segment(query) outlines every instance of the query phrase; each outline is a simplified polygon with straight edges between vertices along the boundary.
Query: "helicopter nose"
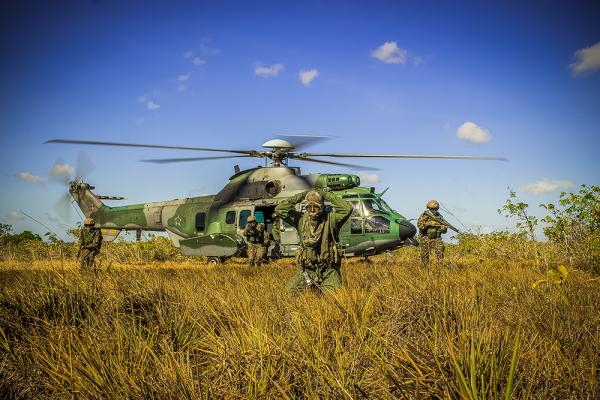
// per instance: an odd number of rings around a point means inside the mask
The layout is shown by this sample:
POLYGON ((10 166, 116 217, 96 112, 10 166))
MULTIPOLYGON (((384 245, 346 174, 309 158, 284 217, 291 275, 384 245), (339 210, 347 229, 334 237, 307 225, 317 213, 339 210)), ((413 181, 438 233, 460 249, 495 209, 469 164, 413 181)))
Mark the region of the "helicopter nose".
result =
POLYGON ((414 237, 416 234, 417 230, 415 226, 407 220, 401 220, 403 221, 399 221, 399 236, 402 241, 405 241, 406 239, 414 237))

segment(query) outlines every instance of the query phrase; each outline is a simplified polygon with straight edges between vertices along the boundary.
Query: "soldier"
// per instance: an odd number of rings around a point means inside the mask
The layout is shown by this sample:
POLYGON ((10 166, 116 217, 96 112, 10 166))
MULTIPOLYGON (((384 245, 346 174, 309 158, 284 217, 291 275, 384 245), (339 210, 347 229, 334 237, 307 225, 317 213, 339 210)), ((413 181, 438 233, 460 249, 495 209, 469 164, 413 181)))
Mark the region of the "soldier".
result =
POLYGON ((84 229, 81 230, 79 239, 80 243, 78 254, 78 258, 80 258, 80 269, 83 271, 87 270, 90 271, 95 269, 94 259, 100 252, 102 241, 102 235, 100 229, 96 228, 94 220, 89 217, 84 220, 84 229))
POLYGON ((444 244, 441 237, 442 234, 446 233, 448 228, 440 222, 444 219, 438 211, 439 207, 439 202, 435 200, 431 200, 426 205, 427 209, 419 218, 417 224, 421 238, 420 244, 421 248, 421 259, 423 264, 427 266, 429 262, 429 257, 431 250, 435 251, 438 262, 442 260, 444 255, 444 244))
POLYGON ((317 189, 303 192, 289 198, 278 205, 275 210, 281 218, 297 229, 300 240, 300 248, 296 258, 296 262, 299 268, 297 272, 288 282, 286 288, 289 293, 296 293, 303 289, 309 288, 323 290, 334 290, 343 284, 340 271, 342 255, 337 243, 340 228, 352 213, 352 205, 328 191, 317 189), (305 200, 305 213, 296 210, 296 205, 305 200), (330 212, 325 209, 324 201, 331 203, 334 207, 330 212))
POLYGON ((268 234, 263 223, 256 223, 256 216, 250 215, 247 220, 247 223, 244 229, 243 236, 246 238, 247 244, 248 262, 250 266, 259 266, 263 261, 268 243, 268 234))
POLYGON ((271 229, 272 229, 271 233, 273 240, 272 239, 271 253, 270 255, 271 259, 281 258, 281 250, 280 246, 281 236, 281 219, 277 213, 272 213, 272 220, 273 220, 271 229))

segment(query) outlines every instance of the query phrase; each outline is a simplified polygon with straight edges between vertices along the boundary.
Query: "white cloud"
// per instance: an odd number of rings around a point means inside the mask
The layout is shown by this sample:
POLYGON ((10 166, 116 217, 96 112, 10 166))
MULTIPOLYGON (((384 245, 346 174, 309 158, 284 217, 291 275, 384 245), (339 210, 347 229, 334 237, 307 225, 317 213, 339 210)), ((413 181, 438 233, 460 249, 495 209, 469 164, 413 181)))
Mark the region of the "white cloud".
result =
POLYGON ((188 86, 184 84, 180 84, 179 86, 178 84, 178 91, 183 92, 187 90, 188 88, 188 86))
POLYGON ((74 171, 73 167, 65 163, 55 163, 50 171, 50 175, 53 176, 65 176, 69 177, 74 171))
POLYGON ((404 49, 398 47, 396 41, 389 41, 391 42, 386 42, 371 52, 371 56, 385 63, 390 64, 405 64, 407 57, 407 51, 404 49))
POLYGON ((522 185, 520 189, 526 193, 530 193, 535 195, 539 195, 552 192, 561 189, 565 190, 570 188, 574 186, 573 182, 566 180, 549 180, 548 178, 544 178, 538 181, 522 185))
POLYGON ((193 51, 191 50, 189 50, 185 52, 184 51, 183 56, 186 60, 187 59, 191 58, 193 55, 193 51))
POLYGON ((21 172, 16 174, 16 177, 21 180, 24 181, 35 184, 46 184, 47 180, 41 177, 30 174, 32 173, 26 172, 21 172))
POLYGON ((487 130, 479 126, 472 122, 468 121, 459 126, 457 130, 457 137, 462 140, 470 141, 474 143, 482 143, 489 142, 492 138, 491 133, 487 130))
POLYGON ((14 221, 19 220, 23 220, 24 218, 24 217, 20 212, 12 211, 7 213, 6 212, 5 217, 6 219, 14 221))
POLYGON ((142 95, 137 98, 138 102, 143 103, 145 103, 147 101, 147 97, 146 95, 142 95))
POLYGON ((257 75, 265 78, 270 77, 275 77, 279 75, 282 70, 283 72, 284 66, 285 65, 281 64, 274 64, 268 67, 263 66, 260 63, 255 66, 255 74, 257 75))
POLYGON ((380 183, 381 179, 379 175, 375 173, 363 172, 357 174, 361 180, 362 184, 363 183, 373 184, 380 183))
POLYGON ((304 86, 308 86, 315 78, 319 76, 319 72, 315 69, 310 69, 312 70, 301 70, 299 73, 299 78, 304 86))
POLYGON ((199 57, 195 57, 193 60, 193 65, 197 66, 202 65, 206 63, 206 61, 199 57))
POLYGON ((153 101, 148 101, 146 105, 146 108, 149 110, 155 110, 159 108, 161 106, 153 101))
POLYGON ((583 48, 576 51, 575 54, 576 61, 570 65, 571 70, 573 74, 578 75, 586 72, 590 72, 600 70, 600 41, 592 46, 587 48, 583 48))
POLYGON ((190 79, 190 74, 181 74, 179 75, 178 76, 178 81, 180 82, 184 82, 190 79))

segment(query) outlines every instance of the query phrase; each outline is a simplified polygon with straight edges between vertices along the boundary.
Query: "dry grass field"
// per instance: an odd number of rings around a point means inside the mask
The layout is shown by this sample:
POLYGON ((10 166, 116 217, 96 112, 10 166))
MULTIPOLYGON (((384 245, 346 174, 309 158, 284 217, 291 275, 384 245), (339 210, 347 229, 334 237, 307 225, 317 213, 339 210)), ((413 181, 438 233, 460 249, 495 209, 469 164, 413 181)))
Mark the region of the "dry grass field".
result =
POLYGON ((528 252, 512 250, 484 254, 450 246, 446 262, 423 268, 418 261, 418 249, 410 248, 372 258, 370 263, 354 259, 344 262, 344 288, 328 296, 309 292, 293 297, 286 294, 283 286, 294 270, 293 260, 282 260, 252 270, 240 258, 212 268, 196 260, 176 258, 166 261, 124 263, 110 257, 110 248, 103 250, 103 268, 98 274, 80 274, 72 257, 62 262, 55 252, 46 258, 6 258, 0 262, 0 398, 164 399, 169 398, 351 398, 578 399, 600 398, 600 281, 597 276, 566 264, 559 274, 553 259, 528 258, 528 252))

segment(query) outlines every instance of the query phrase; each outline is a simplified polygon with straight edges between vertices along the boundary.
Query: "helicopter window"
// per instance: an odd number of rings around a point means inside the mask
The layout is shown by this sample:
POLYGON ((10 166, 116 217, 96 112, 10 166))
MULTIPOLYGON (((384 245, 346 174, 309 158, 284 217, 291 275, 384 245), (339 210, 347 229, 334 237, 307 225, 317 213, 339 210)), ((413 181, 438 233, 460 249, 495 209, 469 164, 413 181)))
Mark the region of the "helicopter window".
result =
POLYGON ((200 231, 198 232, 204 231, 205 227, 206 217, 206 212, 196 213, 195 223, 196 231, 200 231))
POLYGON ((370 217, 365 221, 365 231, 368 233, 390 233, 390 221, 382 216, 376 216, 370 217))
POLYGON ((362 216, 361 215, 361 206, 359 202, 357 201, 351 201, 353 208, 351 216, 354 217, 362 216))
POLYGON ((350 221, 350 233, 353 234, 362 234, 363 232, 362 223, 362 219, 360 218, 352 218, 350 221))
POLYGON ((364 198, 363 203, 367 212, 367 214, 376 214, 385 213, 386 211, 376 200, 372 199, 365 199, 364 198))
POLYGON ((264 223, 264 215, 262 211, 255 211, 256 222, 259 223, 264 223))
POLYGON ((391 212, 393 211, 391 207, 381 198, 378 198, 379 202, 385 211, 391 212))
POLYGON ((239 216, 239 226, 240 228, 244 228, 245 227, 247 223, 247 219, 251 214, 251 210, 241 210, 239 216))
POLYGON ((227 211, 225 218, 225 220, 226 224, 234 224, 235 222, 235 211, 227 211))

